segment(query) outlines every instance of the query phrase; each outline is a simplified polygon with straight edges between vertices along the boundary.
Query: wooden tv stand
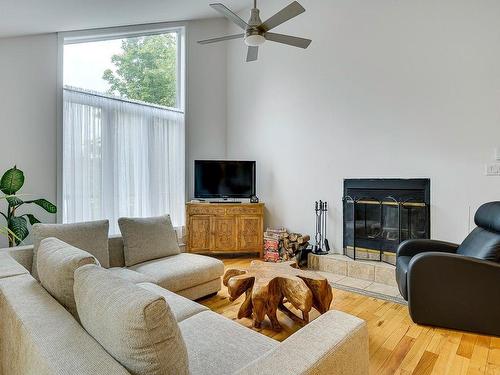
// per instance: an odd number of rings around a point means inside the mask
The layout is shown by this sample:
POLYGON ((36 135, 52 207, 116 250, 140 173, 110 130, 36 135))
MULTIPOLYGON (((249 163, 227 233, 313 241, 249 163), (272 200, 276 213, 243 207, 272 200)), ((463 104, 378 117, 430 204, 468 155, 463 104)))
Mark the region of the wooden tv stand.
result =
POLYGON ((263 250, 263 237, 264 203, 255 204, 247 203, 186 203, 187 240, 187 251, 197 253, 227 254, 232 253, 258 253, 261 257, 263 250))

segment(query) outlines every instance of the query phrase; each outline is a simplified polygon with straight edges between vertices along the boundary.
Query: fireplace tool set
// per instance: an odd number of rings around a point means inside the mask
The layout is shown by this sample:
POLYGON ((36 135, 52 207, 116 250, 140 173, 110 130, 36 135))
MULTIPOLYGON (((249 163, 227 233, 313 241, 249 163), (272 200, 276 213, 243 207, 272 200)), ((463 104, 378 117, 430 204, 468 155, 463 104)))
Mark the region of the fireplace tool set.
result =
POLYGON ((326 238, 327 230, 327 224, 328 206, 327 202, 321 201, 321 200, 315 202, 316 231, 315 236, 315 241, 316 243, 312 252, 317 255, 326 255, 330 250, 328 239, 326 238))

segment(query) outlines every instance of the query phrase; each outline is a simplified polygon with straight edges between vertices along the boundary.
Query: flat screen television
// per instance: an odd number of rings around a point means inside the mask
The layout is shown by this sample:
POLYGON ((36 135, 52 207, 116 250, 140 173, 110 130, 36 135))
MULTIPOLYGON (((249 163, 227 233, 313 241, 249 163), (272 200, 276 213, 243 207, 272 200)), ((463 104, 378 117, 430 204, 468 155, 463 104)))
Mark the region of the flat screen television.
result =
POLYGON ((256 194, 256 161, 231 161, 209 160, 195 160, 195 169, 194 192, 195 198, 249 198, 256 194))

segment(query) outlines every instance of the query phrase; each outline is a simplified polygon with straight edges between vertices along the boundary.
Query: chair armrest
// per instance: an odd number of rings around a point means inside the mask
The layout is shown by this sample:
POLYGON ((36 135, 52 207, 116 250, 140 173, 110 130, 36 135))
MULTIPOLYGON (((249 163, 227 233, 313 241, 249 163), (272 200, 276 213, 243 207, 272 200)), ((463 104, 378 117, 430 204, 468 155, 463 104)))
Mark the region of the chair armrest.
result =
POLYGON ((408 277, 409 308, 412 319, 418 323, 496 335, 500 337, 500 293, 497 288, 500 283, 500 264, 455 254, 439 253, 430 252, 417 255, 409 262, 408 277))
POLYGON ((368 375, 369 368, 368 331, 364 321, 356 317, 337 311, 330 311, 322 315, 288 338, 275 348, 236 373, 240 375, 307 375, 311 374, 318 375, 368 375))
POLYGON ((436 252, 455 253, 459 246, 458 244, 443 241, 424 239, 414 239, 412 240, 407 240, 401 243, 397 250, 397 256, 408 256, 412 257, 420 253, 425 252, 436 252))

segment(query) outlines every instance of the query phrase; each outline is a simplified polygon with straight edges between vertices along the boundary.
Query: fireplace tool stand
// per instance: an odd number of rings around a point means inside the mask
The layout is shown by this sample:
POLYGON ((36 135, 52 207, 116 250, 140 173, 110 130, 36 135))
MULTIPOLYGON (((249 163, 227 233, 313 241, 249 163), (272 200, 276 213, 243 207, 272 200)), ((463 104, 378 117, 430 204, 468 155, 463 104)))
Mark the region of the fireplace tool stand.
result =
POLYGON ((320 200, 315 202, 316 231, 315 236, 315 245, 313 251, 314 254, 319 255, 325 255, 329 253, 330 248, 328 240, 326 237, 327 227, 328 203, 320 200))

